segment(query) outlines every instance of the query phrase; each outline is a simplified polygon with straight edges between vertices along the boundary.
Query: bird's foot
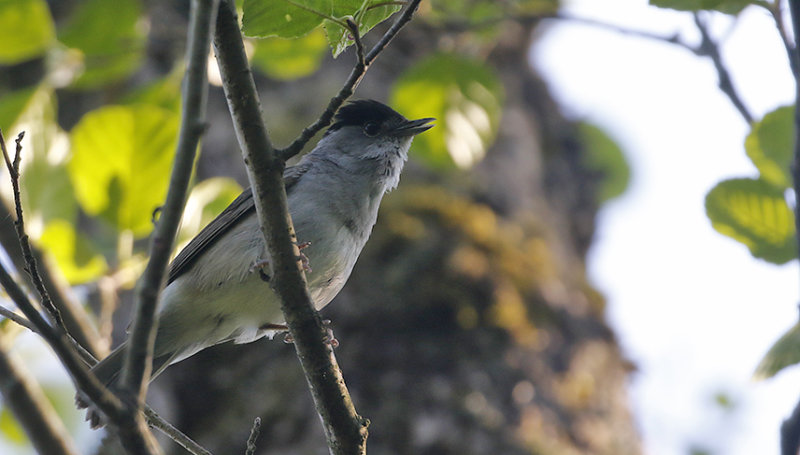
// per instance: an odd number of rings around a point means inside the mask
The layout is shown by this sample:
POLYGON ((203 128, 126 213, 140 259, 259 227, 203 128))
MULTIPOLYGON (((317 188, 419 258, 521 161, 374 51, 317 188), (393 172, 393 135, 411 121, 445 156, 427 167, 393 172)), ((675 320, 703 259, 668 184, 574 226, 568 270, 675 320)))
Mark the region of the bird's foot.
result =
POLYGON ((270 264, 269 260, 264 259, 260 259, 255 261, 249 268, 249 272, 252 273, 258 272, 261 279, 266 282, 269 282, 271 277, 267 272, 269 271, 270 264))
MULTIPOLYGON (((332 330, 331 325, 331 320, 326 319, 321 322, 326 331, 326 335, 323 341, 328 344, 333 348, 337 348, 339 345, 339 341, 335 337, 332 330)), ((284 342, 290 344, 294 343, 294 339, 288 331, 284 336, 284 342)))
POLYGON ((310 241, 305 242, 297 243, 297 247, 300 252, 298 259, 301 263, 303 271, 308 273, 312 272, 312 268, 310 267, 310 263, 309 258, 301 251, 311 245, 310 241))

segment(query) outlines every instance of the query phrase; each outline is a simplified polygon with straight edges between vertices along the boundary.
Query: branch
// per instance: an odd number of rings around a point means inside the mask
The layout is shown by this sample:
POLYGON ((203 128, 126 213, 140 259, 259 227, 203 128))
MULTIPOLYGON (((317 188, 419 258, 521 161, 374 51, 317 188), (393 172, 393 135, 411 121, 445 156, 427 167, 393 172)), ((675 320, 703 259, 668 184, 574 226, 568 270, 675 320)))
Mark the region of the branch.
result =
POLYGON ((11 181, 16 211, 16 217, 15 226, 19 242, 26 265, 26 270, 31 278, 33 284, 41 299, 41 303, 47 312, 52 322, 64 330, 64 325, 60 312, 53 304, 46 289, 43 284, 38 269, 37 262, 33 255, 27 234, 25 233, 25 229, 20 192, 19 180, 20 176, 19 169, 22 147, 21 142, 24 137, 24 130, 15 139, 16 147, 13 162, 10 157, 2 134, 0 134, 0 148, 7 165, 11 181))
POLYGON ((274 277, 270 282, 281 301, 281 306, 301 364, 310 387, 316 408, 322 420, 330 451, 337 455, 363 454, 366 450, 367 422, 356 413, 330 345, 325 343, 326 333, 319 315, 313 306, 299 259, 300 255, 288 208, 283 180, 284 160, 272 146, 261 116, 260 101, 247 60, 235 10, 231 0, 223 0, 218 16, 214 44, 224 88, 252 188, 257 214, 270 256, 274 277))
POLYGON ((261 419, 258 417, 256 417, 252 426, 251 431, 246 444, 246 450, 245 455, 254 455, 257 448, 256 444, 260 431, 261 423, 261 419))
POLYGON ((701 34, 701 42, 694 52, 698 55, 710 57, 718 75, 719 81, 718 85, 722 92, 725 93, 747 123, 751 124, 754 118, 734 87, 730 75, 722 59, 718 44, 711 37, 705 22, 703 21, 698 13, 694 13, 693 17, 696 25, 701 34))
POLYGON ((0 378, 0 393, 2 393, 4 404, 11 410, 20 426, 24 429, 36 451, 43 454, 66 455, 79 455, 72 439, 50 403, 37 383, 30 375, 16 357, 9 354, 6 349, 4 343, 0 342, 0 378))
POLYGON ((357 26, 353 36, 357 46, 357 62, 340 91, 332 98, 324 111, 315 122, 303 129, 300 135, 287 147, 276 152, 283 161, 290 159, 301 151, 313 136, 330 124, 336 112, 353 93, 371 64, 403 27, 410 21, 422 0, 410 0, 406 8, 390 28, 375 45, 365 57, 363 53, 363 45, 359 46, 360 38, 357 26))
POLYGON ((187 51, 187 70, 182 101, 182 118, 175 158, 165 203, 150 243, 150 260, 137 285, 135 296, 135 316, 130 337, 129 347, 126 353, 120 382, 122 389, 134 394, 139 409, 143 405, 151 368, 153 347, 156 333, 158 296, 163 286, 165 272, 171 255, 174 241, 185 203, 197 148, 205 127, 205 112, 207 93, 207 59, 212 26, 217 10, 217 0, 192 0, 187 51))
POLYGON ((788 56, 789 63, 795 79, 800 79, 800 64, 797 56, 795 52, 795 45, 785 26, 782 5, 781 1, 776 0, 768 5, 766 8, 772 16, 788 56))
MULTIPOLYGON (((793 65, 795 80, 794 147, 794 156, 791 168, 795 197, 796 201, 800 194, 800 75, 797 70, 797 66, 793 65)), ((796 455, 800 449, 800 403, 798 403, 791 415, 782 424, 780 429, 781 439, 781 455, 796 455)), ((800 62, 800 17, 800 1, 789 0, 789 4, 794 34, 794 46, 786 46, 790 54, 790 61, 794 63, 800 62)), ((794 210, 795 224, 798 248, 798 256, 800 256, 800 204, 794 204, 794 210)))

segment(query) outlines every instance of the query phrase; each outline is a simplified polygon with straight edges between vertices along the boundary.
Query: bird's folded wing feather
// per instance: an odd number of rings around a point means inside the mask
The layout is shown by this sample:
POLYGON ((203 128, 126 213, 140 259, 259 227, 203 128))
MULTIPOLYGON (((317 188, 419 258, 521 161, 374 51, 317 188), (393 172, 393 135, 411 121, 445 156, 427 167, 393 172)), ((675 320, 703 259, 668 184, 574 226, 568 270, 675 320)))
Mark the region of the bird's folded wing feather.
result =
MULTIPOLYGON (((247 215, 255 209, 251 188, 247 188, 221 213, 196 236, 189 243, 175 258, 170 265, 167 281, 167 285, 186 271, 201 254, 227 231, 234 226, 247 215)), ((310 167, 310 161, 304 160, 296 166, 288 167, 284 172, 284 183, 287 193, 310 167)))

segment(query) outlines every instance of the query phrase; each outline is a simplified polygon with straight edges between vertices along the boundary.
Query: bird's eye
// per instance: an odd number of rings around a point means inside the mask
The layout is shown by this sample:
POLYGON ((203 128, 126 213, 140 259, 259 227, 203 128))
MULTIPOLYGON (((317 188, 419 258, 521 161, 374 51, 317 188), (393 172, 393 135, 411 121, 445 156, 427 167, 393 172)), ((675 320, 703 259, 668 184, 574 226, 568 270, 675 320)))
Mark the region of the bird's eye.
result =
POLYGON ((363 130, 366 135, 372 137, 377 135, 380 131, 380 125, 374 122, 368 122, 363 126, 363 130))

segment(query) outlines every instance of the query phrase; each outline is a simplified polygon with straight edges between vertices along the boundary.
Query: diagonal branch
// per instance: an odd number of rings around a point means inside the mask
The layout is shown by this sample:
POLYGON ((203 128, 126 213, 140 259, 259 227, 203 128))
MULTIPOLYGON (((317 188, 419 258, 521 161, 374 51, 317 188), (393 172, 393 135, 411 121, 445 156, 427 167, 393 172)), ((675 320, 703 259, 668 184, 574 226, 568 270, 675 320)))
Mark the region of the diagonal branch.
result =
POLYGON ((326 333, 319 315, 313 306, 302 269, 295 233, 289 213, 283 180, 284 160, 272 146, 261 116, 260 101, 247 60, 235 10, 231 0, 223 0, 218 16, 214 44, 224 88, 247 170, 255 202, 257 215, 270 255, 274 277, 270 282, 281 301, 281 306, 318 413, 322 420, 329 448, 336 455, 364 454, 366 450, 367 421, 358 415, 347 390, 331 346, 325 342, 326 333))
POLYGON ((719 51, 719 46, 711 37, 705 22, 698 13, 694 13, 694 21, 701 35, 701 43, 694 51, 697 55, 709 57, 714 65, 719 79, 718 85, 720 89, 730 100, 734 106, 748 124, 752 123, 754 118, 734 87, 732 81, 730 74, 722 59, 722 57, 719 51))
MULTIPOLYGON (((403 27, 411 20, 422 0, 411 0, 399 17, 367 54, 363 57, 363 50, 357 49, 357 62, 340 91, 330 100, 326 108, 315 122, 303 129, 300 135, 287 147, 276 152, 284 162, 296 155, 301 151, 314 135, 330 124, 336 112, 353 93, 371 64, 403 27)), ((353 37, 360 36, 355 32, 353 37)))
POLYGON ((198 144, 205 129, 205 113, 207 93, 207 57, 210 44, 211 29, 217 12, 217 0, 192 0, 187 56, 188 63, 182 102, 182 119, 169 187, 165 202, 151 240, 149 262, 137 285, 135 296, 135 317, 131 331, 129 347, 126 353, 121 379, 121 388, 134 394, 138 409, 143 405, 150 373, 157 322, 157 304, 174 241, 185 203, 198 144))

